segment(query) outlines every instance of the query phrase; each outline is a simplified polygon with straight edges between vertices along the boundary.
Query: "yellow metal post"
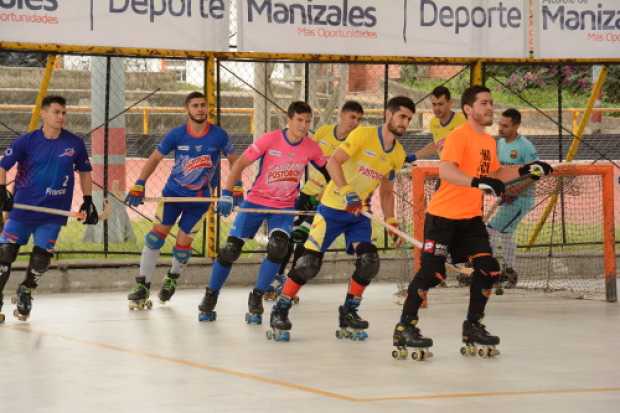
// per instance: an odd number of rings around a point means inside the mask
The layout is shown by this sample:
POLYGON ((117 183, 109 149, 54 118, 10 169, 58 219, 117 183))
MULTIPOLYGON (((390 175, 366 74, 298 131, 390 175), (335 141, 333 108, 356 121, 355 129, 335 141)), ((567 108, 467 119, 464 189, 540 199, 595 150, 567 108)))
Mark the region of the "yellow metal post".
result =
POLYGON ((470 85, 482 85, 483 83, 483 65, 482 61, 476 61, 472 66, 470 78, 470 85))
POLYGON ((35 103, 28 128, 28 132, 37 129, 40 120, 41 104, 43 99, 46 95, 54 68, 56 61, 56 55, 49 55, 47 58, 47 63, 45 68, 43 77, 35 103))
MULTIPOLYGON (((586 106, 585 111, 577 128, 574 132, 574 137, 569 148, 566 159, 566 163, 572 161, 575 157, 578 151, 584 131, 590 119, 593 107, 598 96, 599 96, 607 76, 608 71, 606 66, 604 66, 601 71, 586 106)), ((558 188, 554 193, 551 198, 549 203, 543 213, 540 220, 536 226, 533 233, 528 242, 527 248, 530 249, 540 233, 545 222, 557 203, 560 187, 558 184, 558 188)))
MULTIPOLYGON (((205 95, 207 96, 208 110, 208 118, 211 123, 217 123, 217 110, 216 87, 216 61, 214 56, 210 56, 206 59, 205 82, 205 95)), ((216 258, 216 247, 217 243, 216 236, 216 217, 213 202, 207 213, 207 255, 211 258, 216 258)))

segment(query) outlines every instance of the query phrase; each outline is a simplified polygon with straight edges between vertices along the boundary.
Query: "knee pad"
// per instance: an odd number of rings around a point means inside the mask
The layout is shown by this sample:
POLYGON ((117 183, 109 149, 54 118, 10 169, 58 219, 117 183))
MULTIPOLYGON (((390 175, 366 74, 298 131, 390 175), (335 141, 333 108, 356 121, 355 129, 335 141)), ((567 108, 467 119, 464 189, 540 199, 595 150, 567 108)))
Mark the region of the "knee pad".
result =
POLYGON ((153 250, 157 250, 161 249, 165 242, 165 236, 155 231, 151 230, 146 234, 144 242, 146 247, 153 250))
POLYGON ((416 276, 419 281, 420 287, 425 290, 435 287, 446 279, 446 271, 445 264, 446 258, 443 256, 434 255, 426 253, 423 253, 421 267, 416 276))
POLYGON ((0 244, 0 264, 9 265, 13 263, 16 259, 20 247, 18 244, 8 243, 0 244))
POLYGON ((187 264, 192 254, 192 250, 191 245, 185 246, 183 246, 176 244, 172 251, 173 258, 174 257, 179 263, 183 264, 187 264))
POLYGON ((270 235, 268 240, 267 249, 267 258, 271 261, 275 263, 281 264, 288 256, 289 248, 290 248, 288 235, 284 231, 278 230, 274 230, 270 235))
POLYGON ((34 246, 30 259, 29 266, 32 272, 36 275, 41 275, 47 271, 53 254, 42 248, 37 246, 34 246))
POLYGON ((240 257, 242 248, 244 244, 243 240, 235 237, 229 236, 226 244, 218 253, 217 260, 222 266, 229 267, 240 257))
POLYGON ((376 246, 369 243, 359 243, 355 250, 357 257, 355 265, 356 267, 352 278, 358 283, 365 286, 370 284, 370 283, 378 273, 380 268, 380 260, 376 246))
POLYGON ((316 276, 319 272, 321 267, 323 254, 317 251, 309 250, 305 250, 303 255, 298 260, 290 275, 291 279, 298 284, 303 285, 316 276))
POLYGON ((490 254, 486 253, 476 255, 470 258, 475 272, 472 275, 472 283, 478 280, 481 282, 481 287, 485 290, 491 289, 493 285, 501 273, 501 269, 498 261, 490 254))

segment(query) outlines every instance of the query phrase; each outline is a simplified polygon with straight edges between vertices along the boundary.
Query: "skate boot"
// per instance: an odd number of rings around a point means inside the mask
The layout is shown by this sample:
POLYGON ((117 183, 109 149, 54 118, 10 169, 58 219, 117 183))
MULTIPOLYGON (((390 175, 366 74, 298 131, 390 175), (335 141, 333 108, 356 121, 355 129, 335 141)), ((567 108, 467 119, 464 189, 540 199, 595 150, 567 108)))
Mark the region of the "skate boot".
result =
POLYGON ((150 310, 152 307, 152 302, 149 298, 150 294, 150 283, 145 283, 145 277, 136 277, 136 284, 128 296, 129 304, 129 309, 139 311, 145 310, 150 310))
POLYGON ((516 287, 518 279, 518 275, 514 269, 509 267, 504 270, 504 274, 506 278, 505 288, 507 289, 511 289, 516 287))
POLYGON ((499 337, 491 335, 486 329, 484 325, 479 322, 473 322, 466 319, 463 323, 463 342, 465 345, 460 350, 462 355, 467 356, 475 356, 476 354, 482 358, 491 358, 500 354, 499 350, 495 348, 500 342, 499 337))
POLYGON ((4 314, 1 312, 3 304, 3 296, 1 292, 0 295, 0 324, 4 323, 6 318, 4 314))
POLYGON ((405 360, 408 356, 408 348, 413 349, 411 354, 412 360, 421 361, 427 359, 433 356, 433 353, 429 351, 429 348, 433 346, 433 340, 430 338, 424 337, 416 326, 418 320, 412 320, 408 323, 398 323, 395 327, 393 337, 393 345, 397 348, 392 351, 392 357, 397 360, 405 360))
POLYGON ((181 274, 168 273, 164 279, 161 288, 159 292, 159 299, 161 304, 164 304, 171 299, 174 294, 176 289, 177 280, 181 274))
POLYGON ((248 302, 248 311, 245 315, 245 320, 247 324, 254 325, 262 325, 262 315, 264 311, 263 304, 263 297, 264 293, 257 289, 255 289, 249 293, 248 302))
POLYGON ((285 296, 281 296, 274 305, 270 317, 270 324, 271 330, 267 330, 266 334, 267 340, 282 341, 288 342, 290 339, 290 335, 289 331, 293 327, 288 317, 289 311, 292 305, 291 299, 285 296))
POLYGON ((29 317, 31 311, 32 305, 32 289, 22 284, 18 287, 16 295, 12 300, 16 307, 14 314, 15 318, 21 321, 26 321, 29 317))
POLYGON ((360 297, 349 297, 345 300, 345 304, 339 307, 339 330, 336 331, 336 337, 340 339, 350 339, 354 341, 362 341, 368 338, 367 330, 369 325, 368 321, 362 319, 357 312, 361 301, 360 297))
MULTIPOLYGON (((282 292, 284 284, 288 278, 285 274, 277 274, 274 279, 271 285, 264 295, 264 301, 276 301, 278 297, 282 292)), ((292 300, 293 304, 299 304, 299 297, 295 296, 292 300)))
POLYGON ((467 274, 459 273, 456 278, 457 278, 459 288, 460 287, 468 287, 471 283, 471 277, 468 275, 467 274))
POLYGON ((216 306, 219 292, 213 290, 207 287, 205 291, 205 295, 200 305, 198 306, 199 312, 198 320, 201 322, 206 321, 208 322, 215 321, 217 317, 217 313, 213 310, 216 306))

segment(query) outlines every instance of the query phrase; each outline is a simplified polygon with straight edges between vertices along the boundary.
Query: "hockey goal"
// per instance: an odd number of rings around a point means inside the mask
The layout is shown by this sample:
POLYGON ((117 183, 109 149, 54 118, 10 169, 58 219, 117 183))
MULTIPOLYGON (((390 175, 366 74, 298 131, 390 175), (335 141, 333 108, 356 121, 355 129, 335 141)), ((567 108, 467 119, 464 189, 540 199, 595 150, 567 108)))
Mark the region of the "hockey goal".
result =
MULTIPOLYGON (((611 302, 617 301, 616 280, 614 195, 614 175, 612 165, 567 164, 558 166, 552 176, 542 178, 533 185, 534 206, 520 223, 515 233, 517 245, 516 270, 519 275, 518 290, 536 289, 548 292, 562 292, 577 298, 603 298, 611 302)), ((438 166, 418 166, 411 168, 411 172, 399 174, 396 187, 398 213, 402 220, 408 222, 408 231, 418 240, 423 240, 423 225, 426 206, 438 183, 438 166)), ((411 261, 406 270, 406 278, 413 276, 419 257, 419 251, 410 251, 411 261)), ((496 199, 485 196, 483 216, 496 204, 496 199)), ((502 250, 497 250, 496 255, 502 262, 502 250)), ((403 278, 403 287, 408 281, 403 278)))

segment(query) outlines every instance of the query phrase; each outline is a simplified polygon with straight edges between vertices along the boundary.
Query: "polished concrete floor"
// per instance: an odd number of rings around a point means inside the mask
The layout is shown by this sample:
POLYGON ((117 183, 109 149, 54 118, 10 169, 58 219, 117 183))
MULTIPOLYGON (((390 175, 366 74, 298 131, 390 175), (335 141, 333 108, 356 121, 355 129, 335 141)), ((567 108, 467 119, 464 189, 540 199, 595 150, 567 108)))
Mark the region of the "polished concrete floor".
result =
POLYGON ((278 343, 265 340, 266 326, 247 326, 244 322, 248 288, 229 288, 221 294, 216 323, 198 323, 196 307, 202 296, 202 290, 180 290, 169 305, 161 306, 157 301, 150 312, 129 312, 124 292, 37 296, 29 322, 18 322, 12 315, 12 305, 5 305, 6 323, 0 326, 0 412, 348 412, 563 412, 620 412, 620 305, 597 301, 577 300, 512 291, 491 301, 485 321, 490 331, 502 337, 501 355, 495 359, 465 358, 459 354, 460 330, 467 299, 465 290, 449 288, 432 291, 430 307, 422 312, 422 332, 435 339, 434 358, 424 362, 392 360, 391 333, 401 308, 394 302, 394 284, 379 284, 369 287, 361 313, 371 322, 367 342, 342 341, 335 338, 336 309, 344 294, 344 285, 307 286, 302 292, 301 303, 290 313, 294 325, 289 343, 278 343))

